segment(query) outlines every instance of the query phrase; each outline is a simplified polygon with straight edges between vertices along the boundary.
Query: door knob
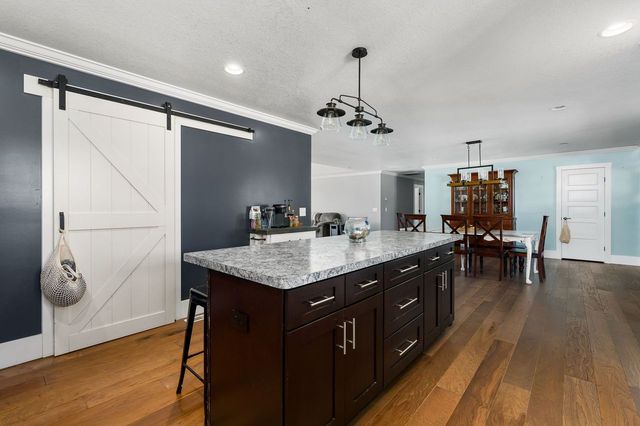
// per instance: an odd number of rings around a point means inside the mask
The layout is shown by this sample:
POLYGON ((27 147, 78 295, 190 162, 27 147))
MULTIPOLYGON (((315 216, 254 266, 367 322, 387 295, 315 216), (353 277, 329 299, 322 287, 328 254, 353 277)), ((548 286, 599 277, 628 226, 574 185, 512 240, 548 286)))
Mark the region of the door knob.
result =
POLYGON ((564 217, 561 219, 566 220, 573 219, 569 217, 568 217, 564 217))

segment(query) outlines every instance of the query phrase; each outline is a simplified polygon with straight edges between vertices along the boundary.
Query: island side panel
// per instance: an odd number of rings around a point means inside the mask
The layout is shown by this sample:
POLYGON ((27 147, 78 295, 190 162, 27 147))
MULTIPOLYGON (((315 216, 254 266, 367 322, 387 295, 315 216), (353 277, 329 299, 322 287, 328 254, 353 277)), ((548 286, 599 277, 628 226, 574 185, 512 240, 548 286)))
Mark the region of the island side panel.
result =
POLYGON ((210 342, 210 390, 211 424, 266 425, 281 425, 283 421, 283 386, 282 379, 284 318, 284 291, 210 270, 209 275, 210 342))

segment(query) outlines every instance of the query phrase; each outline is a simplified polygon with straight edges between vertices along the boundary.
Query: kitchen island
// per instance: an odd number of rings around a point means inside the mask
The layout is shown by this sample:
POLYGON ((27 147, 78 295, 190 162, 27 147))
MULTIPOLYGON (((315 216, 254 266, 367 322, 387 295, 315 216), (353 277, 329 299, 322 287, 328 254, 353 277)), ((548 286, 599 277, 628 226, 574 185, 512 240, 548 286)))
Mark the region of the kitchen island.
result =
POLYGON ((210 415, 207 420, 212 424, 338 425, 347 423, 403 371, 454 321, 454 242, 460 239, 460 235, 379 231, 372 232, 364 243, 352 243, 344 236, 296 241, 266 245, 186 253, 183 260, 209 269, 209 305, 210 355, 208 379, 210 415))

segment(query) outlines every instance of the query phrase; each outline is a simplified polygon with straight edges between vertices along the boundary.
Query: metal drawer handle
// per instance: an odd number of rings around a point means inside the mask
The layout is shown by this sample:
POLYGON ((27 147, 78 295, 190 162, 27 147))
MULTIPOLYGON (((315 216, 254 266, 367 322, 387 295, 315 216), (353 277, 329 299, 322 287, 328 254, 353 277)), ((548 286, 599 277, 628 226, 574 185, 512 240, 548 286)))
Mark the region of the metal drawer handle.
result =
POLYGON ((398 307, 401 311, 402 310, 406 308, 412 304, 418 301, 418 298, 411 298, 413 299, 409 299, 406 303, 402 304, 399 303, 394 306, 398 307))
POLYGON ((415 269, 419 268, 419 265, 414 265, 407 267, 403 269, 398 269, 397 271, 401 273, 405 273, 415 269))
POLYGON ((335 296, 323 296, 323 299, 317 301, 313 301, 309 300, 307 302, 311 308, 312 307, 313 307, 326 303, 335 299, 335 296))
POLYGON ((343 340, 342 345, 335 345, 339 348, 342 349, 343 353, 343 355, 346 355, 346 351, 347 347, 346 342, 347 344, 346 333, 346 321, 343 321, 342 325, 337 325, 338 328, 342 329, 343 337, 342 341, 343 340))
POLYGON ((436 261, 440 259, 440 256, 436 256, 429 259, 431 261, 436 261))
POLYGON ((352 344, 352 349, 355 350, 356 348, 356 319, 355 317, 350 321, 345 321, 350 324, 351 324, 352 328, 352 340, 348 340, 346 341, 352 344))
POLYGON ((446 288, 446 279, 445 272, 443 272, 437 275, 441 278, 441 284, 437 286, 442 291, 444 291, 446 288))
POLYGON ((453 250, 452 250, 448 252, 447 255, 452 255, 456 252, 453 250))
POLYGON ((417 344, 418 340, 417 339, 412 341, 407 340, 407 341, 405 342, 410 343, 404 350, 399 349, 401 348, 397 348, 394 350, 398 352, 398 356, 401 357, 403 356, 411 349, 417 344))
POLYGON ((360 287, 360 289, 364 289, 372 286, 377 284, 378 282, 378 280, 367 280, 367 281, 360 283, 357 284, 358 287, 360 287))

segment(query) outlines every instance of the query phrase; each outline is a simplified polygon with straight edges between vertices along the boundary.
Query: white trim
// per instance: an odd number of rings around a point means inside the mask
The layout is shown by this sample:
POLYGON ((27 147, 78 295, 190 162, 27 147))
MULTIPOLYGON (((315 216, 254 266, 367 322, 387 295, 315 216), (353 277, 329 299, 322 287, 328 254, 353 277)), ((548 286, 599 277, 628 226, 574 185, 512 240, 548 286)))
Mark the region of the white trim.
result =
POLYGON ((613 255, 611 255, 607 263, 614 264, 623 265, 636 266, 640 266, 640 257, 636 256, 613 255))
POLYGON ((41 334, 31 336, 6 342, 0 344, 0 370, 12 366, 33 360, 38 359, 42 357, 42 334, 41 334))
MULTIPOLYGON (((53 198, 53 100, 51 88, 44 88, 47 92, 42 95, 41 101, 42 105, 41 124, 42 139, 41 144, 42 153, 41 166, 41 210, 42 231, 41 244, 41 260, 43 266, 53 250, 55 242, 54 236, 55 232, 53 198)), ((41 357, 49 356, 54 354, 54 306, 41 294, 41 315, 42 329, 41 340, 42 348, 41 357)), ((25 83, 25 92, 27 88, 25 83)))
MULTIPOLYGON (((543 159, 556 157, 569 156, 598 153, 634 151, 635 150, 640 149, 640 145, 628 145, 628 146, 605 148, 557 153, 552 153, 526 156, 499 158, 483 159, 485 164, 507 162, 511 162, 528 160, 543 159)), ((426 165, 422 167, 425 170, 445 168, 454 168, 462 166, 466 166, 467 162, 456 162, 454 163, 432 165, 426 165)))
MULTIPOLYGON (((610 263, 611 253, 611 227, 612 207, 611 203, 612 187, 612 163, 588 163, 586 164, 559 166, 556 167, 556 210, 555 214, 556 222, 556 231, 555 240, 560 244, 559 240, 562 226, 561 227, 562 208, 561 204, 562 198, 562 190, 561 175, 563 171, 570 170, 592 168, 604 168, 605 178, 605 221, 604 225, 605 229, 604 242, 605 246, 604 263, 610 263)), ((560 259, 562 256, 562 250, 559 246, 557 250, 560 259)))
POLYGON ((311 135, 315 134, 319 129, 286 119, 209 96, 133 73, 32 42, 0 32, 0 49, 9 51, 33 58, 73 69, 107 79, 159 93, 241 116, 311 135))
POLYGON ((315 179, 322 179, 333 178, 344 177, 357 176, 374 175, 389 174, 391 173, 386 173, 380 170, 375 171, 367 171, 355 172, 341 173, 324 175, 316 176, 312 176, 312 180, 315 179))
POLYGON ((544 254, 544 258, 555 259, 560 259, 560 252, 557 250, 546 250, 545 248, 544 254))

